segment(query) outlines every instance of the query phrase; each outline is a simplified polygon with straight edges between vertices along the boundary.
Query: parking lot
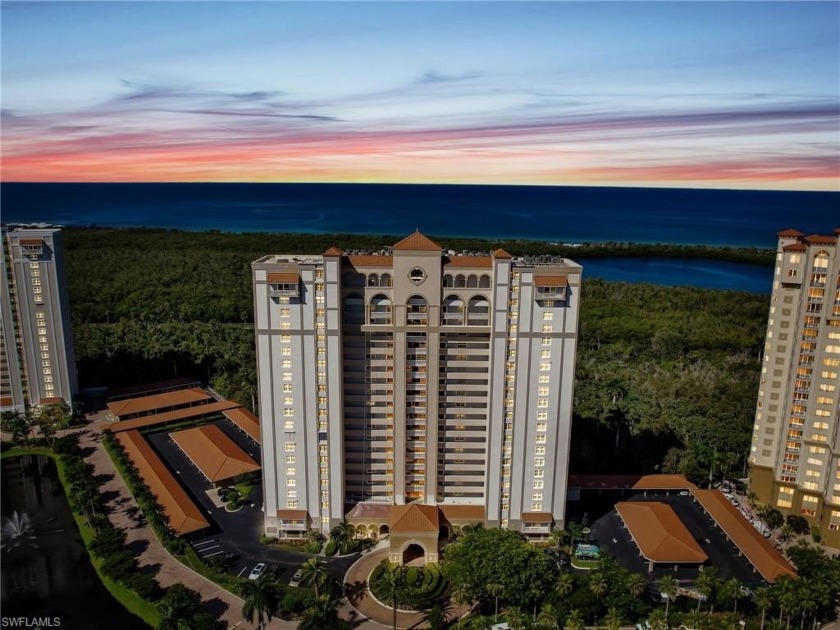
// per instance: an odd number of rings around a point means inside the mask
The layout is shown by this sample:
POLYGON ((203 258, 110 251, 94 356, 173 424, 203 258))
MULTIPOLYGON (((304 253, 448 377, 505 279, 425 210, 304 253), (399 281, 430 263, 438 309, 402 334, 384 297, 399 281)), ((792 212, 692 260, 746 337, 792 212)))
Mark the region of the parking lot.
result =
MULTIPOLYGON (((735 577, 747 585, 760 584, 762 579, 749 562, 716 526, 714 522, 690 496, 674 494, 658 495, 649 492, 645 494, 637 494, 622 500, 635 501, 658 501, 669 504, 709 558, 707 565, 714 566, 723 578, 735 577)), ((619 564, 634 572, 647 573, 647 562, 639 553, 638 548, 622 524, 614 508, 592 524, 590 537, 606 552, 615 557, 619 564)), ((698 567, 682 566, 675 570, 673 566, 656 566, 652 575, 657 578, 669 574, 682 581, 691 582, 696 579, 699 571, 698 567)))
MULTIPOLYGON (((309 554, 260 545, 259 538, 263 530, 262 489, 260 478, 255 478, 249 498, 252 504, 232 514, 219 506, 218 493, 171 439, 168 431, 145 435, 152 447, 178 478, 195 501, 209 518, 212 527, 201 536, 189 540, 199 557, 208 562, 226 561, 228 573, 246 578, 258 563, 263 563, 267 565, 265 570, 276 574, 282 582, 288 583, 297 568, 309 558, 309 554)), ((257 462, 261 462, 259 446, 224 418, 213 422, 257 462)), ((331 573, 342 577, 356 557, 328 559, 331 573)))

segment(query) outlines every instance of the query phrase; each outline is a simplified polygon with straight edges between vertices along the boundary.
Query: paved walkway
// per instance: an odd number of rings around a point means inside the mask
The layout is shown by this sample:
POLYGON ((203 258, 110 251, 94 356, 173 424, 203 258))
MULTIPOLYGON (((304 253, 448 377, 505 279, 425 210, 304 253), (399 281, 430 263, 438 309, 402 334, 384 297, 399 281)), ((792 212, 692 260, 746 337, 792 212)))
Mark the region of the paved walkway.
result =
MULTIPOLYGON (((164 588, 179 582, 201 594, 204 609, 227 623, 229 627, 243 630, 254 628, 243 620, 241 614, 243 600, 185 566, 168 553, 142 519, 140 510, 101 442, 102 419, 96 415, 85 429, 72 431, 80 436, 80 446, 86 454, 85 460, 94 466, 94 474, 109 478, 100 488, 110 521, 127 532, 126 546, 135 551, 141 571, 146 566, 164 588)), ((349 621, 354 630, 381 630, 391 627, 389 615, 386 625, 378 623, 367 615, 361 614, 348 602, 341 607, 341 616, 349 621)), ((265 626, 266 630, 290 630, 298 627, 298 622, 275 619, 265 626)))
MULTIPOLYGON (((141 570, 148 567, 163 588, 180 582, 201 594, 204 609, 227 623, 230 628, 252 628, 242 619, 241 612, 243 600, 196 573, 172 557, 159 542, 151 530, 139 517, 141 512, 121 477, 115 469, 113 463, 101 443, 101 425, 94 422, 80 432, 80 446, 85 452, 85 460, 93 465, 97 476, 109 477, 107 481, 100 486, 100 492, 104 497, 104 503, 109 512, 108 517, 115 526, 125 529, 127 533, 127 547, 135 551, 141 570)), ((274 619, 266 628, 274 630, 297 628, 297 623, 274 619)))

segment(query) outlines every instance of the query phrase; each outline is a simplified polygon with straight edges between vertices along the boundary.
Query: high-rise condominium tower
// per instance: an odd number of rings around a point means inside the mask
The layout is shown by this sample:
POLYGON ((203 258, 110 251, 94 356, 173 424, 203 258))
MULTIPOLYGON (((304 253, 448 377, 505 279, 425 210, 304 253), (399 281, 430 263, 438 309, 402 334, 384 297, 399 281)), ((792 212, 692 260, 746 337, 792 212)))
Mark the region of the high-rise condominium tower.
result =
POLYGON ((539 534, 564 521, 581 272, 581 266, 560 257, 513 258, 502 249, 489 253, 446 252, 419 231, 381 252, 343 252, 333 247, 320 255, 272 255, 253 263, 265 506, 265 532, 271 536, 299 536, 307 528, 325 531, 343 520, 346 510, 358 505, 380 507, 389 505, 464 506, 449 512, 476 515, 487 523, 539 534))
POLYGON ((2 232, 0 304, 0 402, 3 410, 18 410, 63 401, 71 404, 77 392, 77 380, 61 232, 56 229, 15 229, 2 232))
POLYGON ((838 228, 832 236, 814 235, 807 236, 795 230, 779 232, 775 272, 750 459, 751 467, 751 487, 760 500, 789 514, 802 515, 820 528, 827 543, 840 547, 840 390, 840 256, 837 252, 838 228))

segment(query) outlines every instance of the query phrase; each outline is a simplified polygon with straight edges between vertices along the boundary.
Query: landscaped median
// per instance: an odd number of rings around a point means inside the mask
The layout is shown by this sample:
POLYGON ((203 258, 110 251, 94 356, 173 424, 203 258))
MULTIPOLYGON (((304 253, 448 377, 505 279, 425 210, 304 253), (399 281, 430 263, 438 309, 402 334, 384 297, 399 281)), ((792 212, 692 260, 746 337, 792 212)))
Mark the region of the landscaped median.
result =
MULTIPOLYGON (((91 563, 104 586, 115 599, 129 611, 139 617, 150 626, 157 627, 162 618, 154 604, 127 586, 125 582, 110 577, 116 567, 115 556, 96 554, 94 540, 102 537, 104 531, 119 532, 101 512, 85 514, 95 504, 89 503, 87 508, 81 509, 80 501, 88 500, 83 493, 84 484, 96 484, 91 471, 83 461, 76 441, 73 435, 57 439, 52 447, 15 447, 4 450, 0 456, 1 459, 30 455, 37 455, 50 457, 55 461, 59 479, 62 485, 79 532, 88 552, 91 563)), ((148 587, 156 586, 142 578, 136 578, 144 581, 148 587)))

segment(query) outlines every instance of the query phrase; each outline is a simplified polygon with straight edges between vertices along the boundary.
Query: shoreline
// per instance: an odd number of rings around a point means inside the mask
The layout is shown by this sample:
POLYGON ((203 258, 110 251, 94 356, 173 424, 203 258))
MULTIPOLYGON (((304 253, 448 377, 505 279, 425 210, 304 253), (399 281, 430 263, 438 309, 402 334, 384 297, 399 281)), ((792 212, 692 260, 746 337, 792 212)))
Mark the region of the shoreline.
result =
MULTIPOLYGON (((501 247, 513 255, 558 255, 574 259, 629 257, 634 258, 672 258, 717 260, 772 268, 775 261, 775 249, 744 246, 739 247, 725 245, 623 242, 610 241, 594 242, 562 242, 521 238, 474 238, 426 234, 447 250, 461 251, 465 250, 488 251, 501 247)), ((258 240, 276 241, 278 247, 284 247, 285 241, 294 240, 299 252, 312 253, 325 250, 333 245, 346 249, 382 249, 402 237, 398 235, 363 233, 358 234, 297 232, 233 232, 216 229, 193 230, 153 227, 111 227, 94 225, 82 226, 65 226, 60 227, 67 233, 86 233, 102 231, 117 235, 171 235, 182 234, 197 237, 220 237, 241 242, 245 249, 250 249, 248 241, 258 240)))

